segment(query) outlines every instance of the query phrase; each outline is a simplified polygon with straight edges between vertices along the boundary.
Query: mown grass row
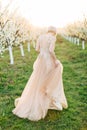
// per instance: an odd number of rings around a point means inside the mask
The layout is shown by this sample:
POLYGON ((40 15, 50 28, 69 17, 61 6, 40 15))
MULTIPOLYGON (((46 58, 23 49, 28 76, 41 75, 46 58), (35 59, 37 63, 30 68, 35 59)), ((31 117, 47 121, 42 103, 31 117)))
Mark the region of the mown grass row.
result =
POLYGON ((15 46, 13 50, 14 60, 15 61, 14 65, 10 65, 9 62, 9 56, 8 52, 4 52, 4 57, 0 58, 0 130, 86 130, 87 128, 87 46, 85 50, 81 50, 81 46, 77 46, 70 43, 59 36, 58 36, 56 44, 55 52, 57 57, 62 63, 64 67, 63 76, 63 78, 64 88, 68 103, 69 106, 68 109, 61 111, 49 110, 47 115, 46 118, 37 122, 33 122, 26 119, 21 119, 12 114, 12 110, 14 107, 14 102, 15 98, 20 96, 33 70, 33 64, 36 59, 38 54, 35 51, 33 47, 31 47, 31 49, 30 54, 27 50, 27 46, 26 44, 24 45, 25 57, 21 57, 19 48, 15 46))

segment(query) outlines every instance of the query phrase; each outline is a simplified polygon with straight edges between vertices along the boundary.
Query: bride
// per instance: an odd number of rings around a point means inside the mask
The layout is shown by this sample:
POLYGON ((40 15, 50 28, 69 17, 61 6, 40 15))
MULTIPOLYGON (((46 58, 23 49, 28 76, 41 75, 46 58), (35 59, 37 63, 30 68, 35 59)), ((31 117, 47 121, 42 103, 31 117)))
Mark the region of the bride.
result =
POLYGON ((47 33, 40 36, 39 37, 37 41, 36 47, 36 51, 40 52, 33 66, 33 71, 22 93, 20 98, 17 98, 15 101, 15 107, 13 111, 12 110, 13 114, 14 114, 21 118, 28 118, 28 119, 33 121, 37 121, 45 117, 47 113, 48 109, 63 110, 63 108, 67 108, 68 107, 66 98, 64 92, 62 79, 62 75, 63 67, 60 61, 56 59, 55 53, 54 53, 56 37, 56 28, 51 26, 50 28, 49 26, 47 33))

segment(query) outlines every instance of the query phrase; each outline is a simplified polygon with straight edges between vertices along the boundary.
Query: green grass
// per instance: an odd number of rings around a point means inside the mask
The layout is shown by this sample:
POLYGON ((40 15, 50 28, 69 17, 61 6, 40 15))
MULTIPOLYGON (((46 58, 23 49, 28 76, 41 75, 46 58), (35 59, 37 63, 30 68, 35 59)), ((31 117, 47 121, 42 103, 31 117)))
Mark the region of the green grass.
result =
POLYGON ((79 46, 70 43, 59 36, 58 35, 55 52, 57 57, 62 63, 64 67, 63 76, 63 78, 64 88, 68 103, 69 106, 68 109, 61 111, 49 110, 47 115, 46 118, 37 122, 33 122, 26 119, 21 119, 12 114, 12 111, 14 107, 14 101, 16 97, 20 96, 25 86, 27 81, 33 70, 33 64, 38 55, 33 48, 32 46, 30 54, 27 50, 27 45, 24 45, 25 57, 20 56, 20 51, 18 47, 14 47, 13 49, 14 61, 14 65, 10 65, 9 56, 8 52, 5 52, 2 58, 0 58, 0 130, 87 130, 87 46, 86 44, 86 49, 84 50, 81 49, 81 45, 79 46))

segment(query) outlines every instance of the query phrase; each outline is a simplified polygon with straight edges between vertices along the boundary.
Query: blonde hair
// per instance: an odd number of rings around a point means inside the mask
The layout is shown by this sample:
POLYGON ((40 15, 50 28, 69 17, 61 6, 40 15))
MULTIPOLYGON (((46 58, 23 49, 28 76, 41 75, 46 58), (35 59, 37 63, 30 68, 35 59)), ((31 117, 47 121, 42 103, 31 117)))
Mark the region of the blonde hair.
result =
POLYGON ((52 26, 48 27, 47 33, 48 32, 49 33, 50 32, 56 34, 56 28, 52 26))

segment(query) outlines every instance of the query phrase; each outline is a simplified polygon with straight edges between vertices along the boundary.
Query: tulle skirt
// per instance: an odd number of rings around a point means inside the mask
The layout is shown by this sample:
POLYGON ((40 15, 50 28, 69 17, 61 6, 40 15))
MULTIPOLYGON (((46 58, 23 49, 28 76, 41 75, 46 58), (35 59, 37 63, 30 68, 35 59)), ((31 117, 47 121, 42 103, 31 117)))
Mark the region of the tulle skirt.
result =
POLYGON ((47 113, 48 109, 63 110, 61 109, 66 108, 68 107, 66 98, 64 92, 63 84, 62 79, 62 75, 63 67, 60 61, 59 62, 57 66, 56 67, 53 59, 50 54, 45 55, 39 54, 39 55, 34 63, 33 67, 33 71, 22 93, 21 97, 17 98, 15 101, 15 107, 12 112, 16 115, 21 118, 28 118, 28 119, 33 121, 37 121, 45 117, 47 113))

